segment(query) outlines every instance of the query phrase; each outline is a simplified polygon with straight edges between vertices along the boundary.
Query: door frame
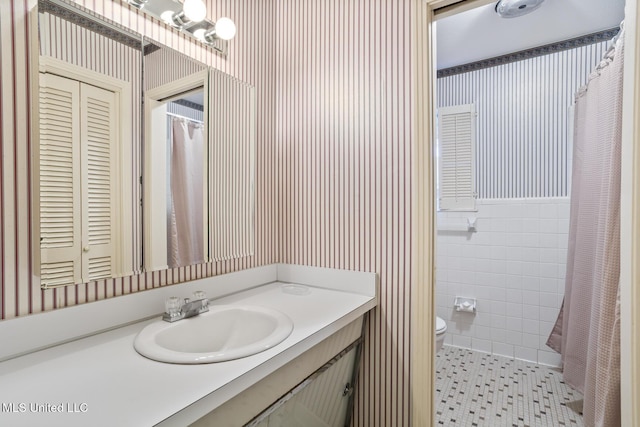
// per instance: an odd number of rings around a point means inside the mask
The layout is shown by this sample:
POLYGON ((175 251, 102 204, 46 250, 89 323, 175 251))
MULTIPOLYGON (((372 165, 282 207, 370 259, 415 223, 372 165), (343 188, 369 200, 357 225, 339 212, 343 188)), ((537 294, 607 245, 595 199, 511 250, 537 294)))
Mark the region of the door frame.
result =
MULTIPOLYGON (((412 280, 411 286, 412 304, 411 404, 412 426, 434 426, 435 402, 435 316, 435 210, 436 202, 434 149, 435 145, 436 79, 436 55, 435 22, 437 18, 447 16, 494 2, 490 0, 412 0, 411 39, 412 43, 413 99, 412 121, 413 125, 413 217, 412 280)), ((640 266, 633 262, 640 254, 640 151, 634 147, 634 141, 640 141, 640 58, 636 51, 640 44, 640 33, 637 28, 640 17, 637 0, 625 0, 625 57, 623 110, 621 208, 621 267, 620 284, 621 318, 621 396, 622 424, 626 426, 640 426, 640 409, 635 403, 640 401, 640 339, 633 339, 640 336, 640 311, 633 308, 640 306, 640 266)))

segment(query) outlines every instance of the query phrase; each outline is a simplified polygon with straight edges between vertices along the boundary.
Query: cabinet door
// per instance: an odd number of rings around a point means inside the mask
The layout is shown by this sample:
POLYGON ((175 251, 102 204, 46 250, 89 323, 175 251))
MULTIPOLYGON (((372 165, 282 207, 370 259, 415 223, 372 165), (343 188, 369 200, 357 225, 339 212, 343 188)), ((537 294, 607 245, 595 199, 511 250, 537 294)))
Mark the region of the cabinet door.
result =
POLYGON ((40 198, 41 284, 48 287, 71 285, 114 276, 114 254, 117 218, 113 172, 115 168, 115 145, 118 133, 118 115, 116 95, 112 92, 74 80, 44 73, 40 77, 39 111, 40 115, 40 198))
POLYGON ((114 160, 114 142, 116 138, 117 121, 115 93, 109 91, 81 83, 80 98, 81 162, 82 185, 82 268, 83 282, 113 277, 114 273, 114 218, 116 217, 112 173, 115 169, 114 160))
POLYGON ((40 122, 40 174, 39 178, 40 192, 40 235, 41 257, 41 283, 47 286, 61 286, 81 282, 81 256, 80 157, 79 100, 80 84, 76 81, 49 74, 40 74, 39 108, 40 122))

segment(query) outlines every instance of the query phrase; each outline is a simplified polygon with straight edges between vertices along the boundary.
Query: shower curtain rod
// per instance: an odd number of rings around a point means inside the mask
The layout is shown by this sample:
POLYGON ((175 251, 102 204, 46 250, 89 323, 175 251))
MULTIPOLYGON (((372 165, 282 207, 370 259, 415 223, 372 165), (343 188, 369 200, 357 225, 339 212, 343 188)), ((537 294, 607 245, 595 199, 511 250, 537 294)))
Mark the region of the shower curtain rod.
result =
POLYGON ((202 121, 185 116, 174 113, 167 112, 166 114, 170 116, 171 116, 184 119, 189 120, 196 123, 200 124, 204 124, 204 121, 202 121))

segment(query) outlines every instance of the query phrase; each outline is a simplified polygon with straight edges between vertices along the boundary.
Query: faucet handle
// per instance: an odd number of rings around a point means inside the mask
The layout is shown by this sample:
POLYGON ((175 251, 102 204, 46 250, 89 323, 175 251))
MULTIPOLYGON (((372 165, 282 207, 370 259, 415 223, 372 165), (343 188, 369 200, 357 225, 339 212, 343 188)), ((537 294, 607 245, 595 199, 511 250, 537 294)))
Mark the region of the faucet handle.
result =
POLYGON ((193 294, 193 299, 196 300, 200 300, 202 301, 201 305, 201 310, 203 311, 207 311, 208 309, 209 301, 205 292, 203 291, 195 291, 193 294))
POLYGON ((179 315, 181 307, 181 303, 179 298, 175 297, 169 297, 165 302, 165 312, 171 317, 175 317, 179 315))

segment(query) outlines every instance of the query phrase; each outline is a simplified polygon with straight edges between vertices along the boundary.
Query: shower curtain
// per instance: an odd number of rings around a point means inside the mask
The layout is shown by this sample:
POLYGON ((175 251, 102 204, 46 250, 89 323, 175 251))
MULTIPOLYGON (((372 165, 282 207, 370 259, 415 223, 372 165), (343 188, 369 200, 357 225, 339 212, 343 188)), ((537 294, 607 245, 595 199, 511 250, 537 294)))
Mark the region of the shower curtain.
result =
POLYGON ((547 344, 562 355, 563 374, 566 382, 584 394, 583 412, 585 426, 620 426, 620 317, 619 298, 621 129, 623 77, 623 36, 619 36, 614 48, 608 52, 605 58, 590 77, 588 84, 579 91, 576 98, 569 240, 564 300, 562 309, 547 344))
POLYGON ((169 205, 168 214, 168 261, 169 267, 175 267, 195 264, 204 262, 203 199, 203 126, 186 118, 172 117, 171 122, 170 155, 170 188, 168 200, 169 205))

